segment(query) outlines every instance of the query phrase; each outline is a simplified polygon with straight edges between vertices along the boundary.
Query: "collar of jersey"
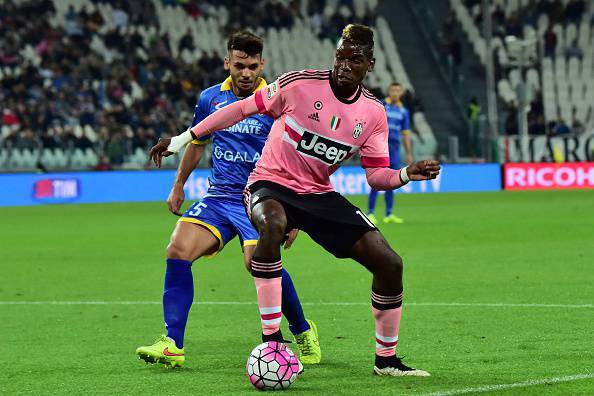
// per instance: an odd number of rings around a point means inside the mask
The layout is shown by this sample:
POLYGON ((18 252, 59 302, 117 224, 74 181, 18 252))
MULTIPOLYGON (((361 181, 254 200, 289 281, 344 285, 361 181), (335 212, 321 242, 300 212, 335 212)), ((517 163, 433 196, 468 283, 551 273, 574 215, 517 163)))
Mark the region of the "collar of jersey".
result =
MULTIPOLYGON (((221 85, 220 91, 227 91, 232 89, 232 80, 230 76, 228 76, 221 85)), ((258 77, 258 84, 254 90, 253 92, 255 92, 264 88, 267 84, 267 83, 262 77, 258 77)))
MULTIPOLYGON (((386 103, 389 104, 393 104, 391 99, 390 97, 386 97, 385 100, 386 103)), ((402 102, 400 101, 399 100, 396 104, 396 106, 402 106, 402 102)))

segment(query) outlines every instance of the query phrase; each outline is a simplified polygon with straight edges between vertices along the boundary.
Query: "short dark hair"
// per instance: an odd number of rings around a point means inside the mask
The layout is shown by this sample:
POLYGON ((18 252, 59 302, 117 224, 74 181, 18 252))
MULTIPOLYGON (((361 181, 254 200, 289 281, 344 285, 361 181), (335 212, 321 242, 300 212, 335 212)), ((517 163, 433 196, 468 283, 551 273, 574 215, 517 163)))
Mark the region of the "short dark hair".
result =
POLYGON ((258 36, 246 30, 242 30, 234 33, 229 37, 227 44, 227 48, 229 53, 233 50, 241 51, 245 53, 249 56, 261 55, 263 51, 263 40, 258 36))
POLYGON ((402 84, 401 83, 397 81, 393 81, 390 85, 389 88, 391 88, 393 86, 398 86, 402 87, 402 84))
POLYGON ((358 46, 362 47, 363 52, 366 56, 369 59, 373 58, 374 44, 374 34, 372 30, 368 26, 359 24, 349 24, 343 29, 342 34, 342 40, 346 41, 358 46))

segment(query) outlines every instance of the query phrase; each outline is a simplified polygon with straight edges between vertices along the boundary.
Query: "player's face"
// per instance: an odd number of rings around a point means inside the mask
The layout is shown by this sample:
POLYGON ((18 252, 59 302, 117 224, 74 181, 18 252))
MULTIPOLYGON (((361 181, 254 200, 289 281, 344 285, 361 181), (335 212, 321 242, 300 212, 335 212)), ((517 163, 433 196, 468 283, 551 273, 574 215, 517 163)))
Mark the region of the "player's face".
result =
POLYGON ((230 71, 234 92, 237 96, 244 97, 249 96, 257 86, 258 80, 264 68, 264 61, 260 55, 250 56, 242 51, 232 50, 228 57, 225 58, 225 69, 230 71))
POLYGON ((392 102, 398 102, 400 99, 402 95, 402 87, 399 85, 393 85, 391 86, 390 86, 388 94, 392 102))
POLYGON ((346 92, 353 92, 365 77, 366 73, 373 70, 374 63, 375 59, 368 59, 361 47, 341 40, 335 54, 334 64, 332 73, 333 81, 340 90, 346 92))

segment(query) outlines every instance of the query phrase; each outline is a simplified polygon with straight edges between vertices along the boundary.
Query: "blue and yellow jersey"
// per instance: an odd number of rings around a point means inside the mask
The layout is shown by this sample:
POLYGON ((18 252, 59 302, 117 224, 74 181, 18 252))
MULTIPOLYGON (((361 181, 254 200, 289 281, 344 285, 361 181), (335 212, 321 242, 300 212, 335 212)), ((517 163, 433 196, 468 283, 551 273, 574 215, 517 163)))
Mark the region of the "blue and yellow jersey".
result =
MULTIPOLYGON (((212 139, 212 170, 209 178, 210 186, 208 196, 223 196, 236 195, 241 196, 249 175, 254 168, 256 163, 259 159, 273 122, 273 118, 258 114, 249 117, 225 129, 193 141, 193 144, 202 145, 206 144, 208 140, 212 139)), ((231 85, 231 79, 229 76, 223 83, 210 87, 201 93, 196 106, 192 126, 197 124, 209 115, 222 108, 239 100, 233 92, 231 85)), ((268 84, 261 77, 255 92, 268 84)))
POLYGON ((393 146, 395 146, 397 150, 399 148, 401 135, 410 134, 410 112, 403 106, 401 102, 393 103, 389 97, 384 100, 385 111, 386 109, 389 132, 389 145, 391 151, 393 146))

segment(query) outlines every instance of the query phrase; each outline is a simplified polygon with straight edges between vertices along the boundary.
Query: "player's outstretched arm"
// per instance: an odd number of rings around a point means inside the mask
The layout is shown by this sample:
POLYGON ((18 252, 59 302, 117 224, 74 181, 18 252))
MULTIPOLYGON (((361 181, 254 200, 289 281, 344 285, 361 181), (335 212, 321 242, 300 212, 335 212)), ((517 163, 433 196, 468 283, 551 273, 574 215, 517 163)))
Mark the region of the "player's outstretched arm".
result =
POLYGON ((396 170, 385 168, 366 168, 366 175, 368 183, 374 190, 389 190, 396 189, 406 184, 411 180, 416 181, 434 179, 439 175, 440 169, 440 165, 439 161, 433 160, 425 160, 416 162, 404 168, 396 170))
POLYGON ((166 157, 177 152, 191 141, 214 132, 224 129, 252 115, 259 113, 258 107, 255 100, 254 95, 236 102, 213 113, 196 125, 179 135, 172 138, 160 138, 157 144, 151 148, 149 155, 150 159, 154 162, 157 167, 161 166, 162 157, 166 157))
POLYGON ((191 172, 195 169, 203 155, 205 149, 205 145, 199 145, 191 144, 187 146, 182 159, 178 167, 175 180, 166 202, 169 210, 174 214, 181 216, 180 210, 185 198, 185 194, 183 188, 191 172))

